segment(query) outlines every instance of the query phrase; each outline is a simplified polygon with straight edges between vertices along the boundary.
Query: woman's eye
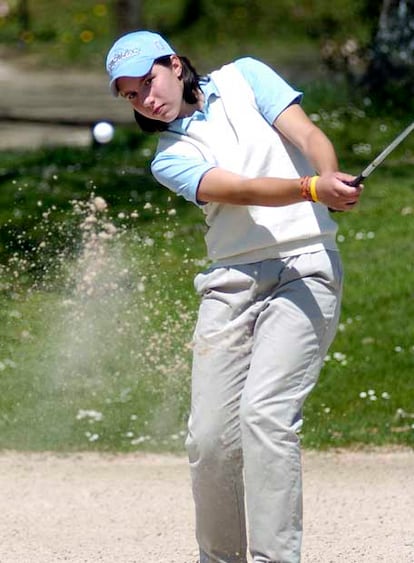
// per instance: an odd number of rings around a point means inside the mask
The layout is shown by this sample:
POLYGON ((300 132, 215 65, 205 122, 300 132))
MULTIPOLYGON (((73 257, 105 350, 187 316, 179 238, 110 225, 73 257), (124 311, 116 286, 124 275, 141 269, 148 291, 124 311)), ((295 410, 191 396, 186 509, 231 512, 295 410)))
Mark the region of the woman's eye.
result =
POLYGON ((137 95, 135 92, 132 92, 128 94, 127 99, 130 101, 135 99, 137 95))

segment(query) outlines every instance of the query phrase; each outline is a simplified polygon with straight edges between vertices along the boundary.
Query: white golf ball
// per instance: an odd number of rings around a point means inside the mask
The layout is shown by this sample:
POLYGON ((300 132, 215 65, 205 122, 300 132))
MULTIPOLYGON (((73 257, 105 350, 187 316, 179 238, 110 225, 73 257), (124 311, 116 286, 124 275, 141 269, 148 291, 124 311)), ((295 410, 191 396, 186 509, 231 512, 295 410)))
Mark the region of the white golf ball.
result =
POLYGON ((113 139, 114 133, 114 127, 110 123, 106 122, 98 122, 93 128, 92 132, 95 140, 99 143, 109 143, 113 139))

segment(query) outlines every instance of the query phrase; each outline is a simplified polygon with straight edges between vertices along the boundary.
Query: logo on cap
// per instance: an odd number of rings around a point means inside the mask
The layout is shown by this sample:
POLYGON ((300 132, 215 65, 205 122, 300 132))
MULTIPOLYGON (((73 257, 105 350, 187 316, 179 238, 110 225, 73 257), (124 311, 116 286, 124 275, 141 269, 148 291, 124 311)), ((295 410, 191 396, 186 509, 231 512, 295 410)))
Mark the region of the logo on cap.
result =
POLYGON ((113 58, 112 58, 108 64, 108 71, 112 72, 123 60, 127 59, 140 54, 142 50, 141 48, 136 48, 132 49, 128 49, 120 51, 114 54, 113 58))

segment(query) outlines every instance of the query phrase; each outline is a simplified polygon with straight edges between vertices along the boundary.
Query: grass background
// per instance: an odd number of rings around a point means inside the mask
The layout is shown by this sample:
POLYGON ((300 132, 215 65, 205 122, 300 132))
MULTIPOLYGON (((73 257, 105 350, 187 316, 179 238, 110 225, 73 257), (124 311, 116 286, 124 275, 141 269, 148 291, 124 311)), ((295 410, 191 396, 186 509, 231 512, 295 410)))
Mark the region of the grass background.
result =
MULTIPOLYGON (((155 140, 141 135, 136 129, 118 127, 113 143, 101 147, 40 149, 35 151, 5 151, 0 156, 0 448, 27 450, 85 450, 134 451, 138 449, 182 451, 189 406, 190 342, 198 304, 192 285, 193 275, 205 266, 203 217, 197 209, 157 186, 147 172, 155 140), (108 209, 100 212, 93 204, 96 195, 107 200, 108 209)), ((412 249, 414 140, 410 137, 367 182, 361 204, 351 213, 334 215, 339 225, 338 241, 344 261, 346 280, 340 329, 325 363, 320 381, 306 406, 302 439, 305 446, 319 448, 359 445, 414 445, 414 302, 412 249)), ((242 36, 246 12, 239 11, 239 31, 230 37, 224 23, 216 28, 216 37, 196 42, 189 31, 174 34, 179 46, 188 49, 200 69, 248 52, 286 68, 305 92, 305 109, 335 143, 344 170, 358 173, 407 123, 400 111, 381 113, 381 108, 348 89, 341 75, 325 77, 318 58, 321 37, 305 32, 312 20, 292 20, 277 37, 242 36), (316 72, 308 72, 312 62, 316 72)), ((88 65, 98 69, 113 31, 109 17, 109 3, 70 2, 56 25, 47 18, 48 1, 37 2, 34 32, 15 41, 17 24, 0 20, 0 48, 33 63, 88 65), (93 39, 78 40, 85 30, 91 31, 93 39)), ((174 29, 180 3, 160 3, 145 15, 153 27, 174 29)), ((337 16, 345 23, 351 16, 340 3, 337 16)), ((192 32, 201 36, 202 26, 192 32)))

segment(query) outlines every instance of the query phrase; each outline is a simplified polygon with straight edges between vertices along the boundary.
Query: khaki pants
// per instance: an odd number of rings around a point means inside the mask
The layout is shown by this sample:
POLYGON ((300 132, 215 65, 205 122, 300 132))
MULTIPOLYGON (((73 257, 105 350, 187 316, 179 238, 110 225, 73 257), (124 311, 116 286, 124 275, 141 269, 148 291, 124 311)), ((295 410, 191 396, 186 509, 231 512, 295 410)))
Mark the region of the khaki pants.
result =
POLYGON ((334 337, 338 321, 342 284, 342 269, 338 253, 322 251, 298 256, 239 266, 217 268, 198 275, 195 280, 195 285, 202 298, 194 339, 194 356, 192 386, 192 405, 187 442, 196 512, 196 534, 200 549, 200 563, 245 563, 247 555, 246 520, 249 533, 249 549, 254 562, 295 563, 300 561, 302 526, 302 494, 300 445, 297 433, 302 425, 302 405, 316 382, 328 348, 334 337))

